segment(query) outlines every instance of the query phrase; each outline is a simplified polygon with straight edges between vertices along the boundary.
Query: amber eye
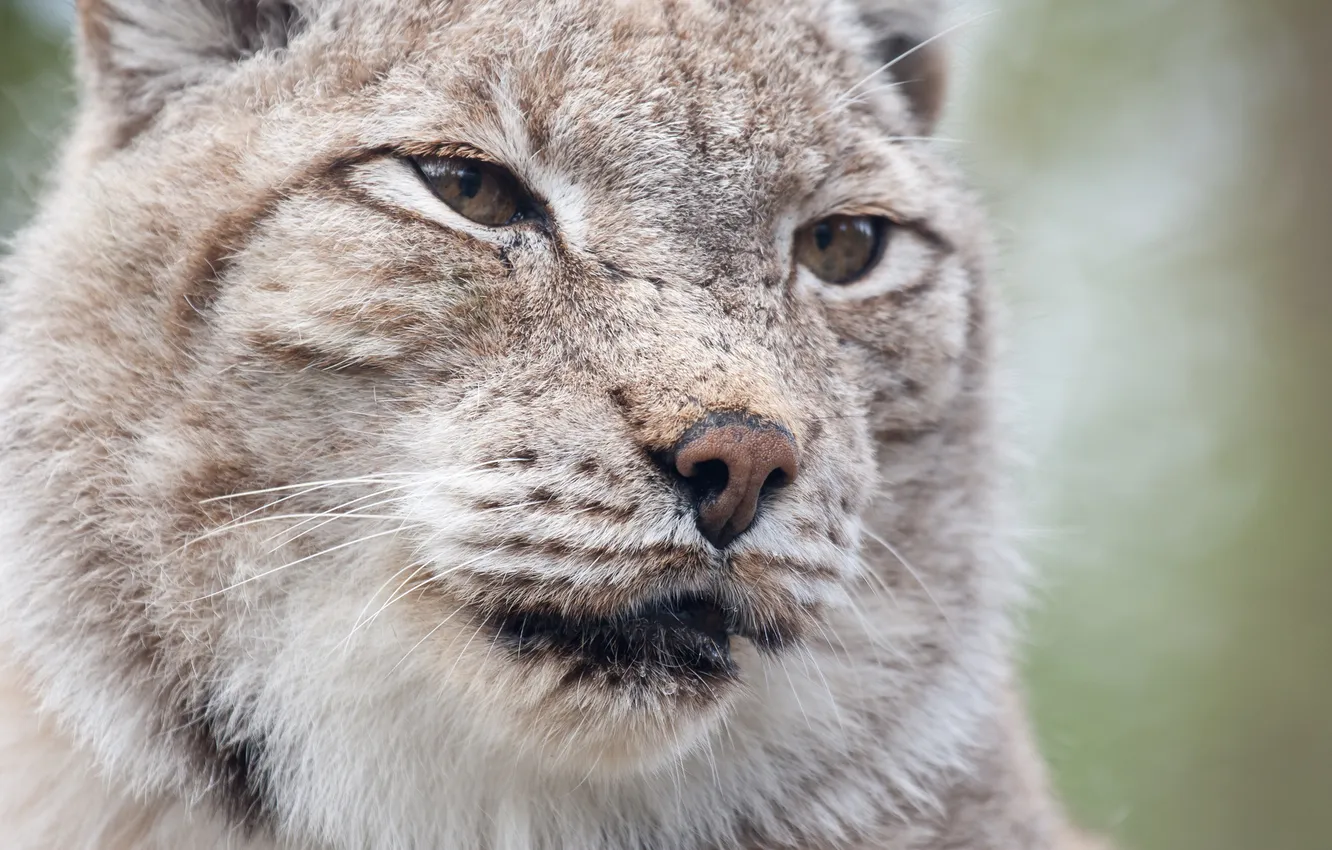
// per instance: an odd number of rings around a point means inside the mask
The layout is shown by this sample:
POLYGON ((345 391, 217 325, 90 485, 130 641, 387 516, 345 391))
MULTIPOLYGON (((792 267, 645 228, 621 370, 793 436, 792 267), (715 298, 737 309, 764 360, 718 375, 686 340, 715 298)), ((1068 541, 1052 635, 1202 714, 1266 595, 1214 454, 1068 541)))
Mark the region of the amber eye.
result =
POLYGON ((807 225, 796 234, 794 259, 823 281, 834 284, 848 284, 860 279, 869 272, 880 259, 892 225, 888 219, 875 216, 853 216, 835 215, 807 225))
POLYGON ((459 157, 414 157, 410 160, 421 176, 437 197, 459 214, 479 224, 496 227, 512 224, 539 215, 537 205, 515 177, 504 168, 484 161, 459 157))

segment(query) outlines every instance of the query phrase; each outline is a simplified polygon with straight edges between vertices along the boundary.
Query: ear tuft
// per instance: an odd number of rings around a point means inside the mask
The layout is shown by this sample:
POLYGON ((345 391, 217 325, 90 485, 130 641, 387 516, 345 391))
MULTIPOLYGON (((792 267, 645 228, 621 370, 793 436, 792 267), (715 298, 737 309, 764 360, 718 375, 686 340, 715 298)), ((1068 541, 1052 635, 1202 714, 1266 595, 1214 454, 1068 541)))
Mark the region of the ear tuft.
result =
POLYGON ((927 131, 932 131, 939 119, 944 105, 947 88, 946 53, 936 39, 942 34, 943 9, 940 0, 862 0, 864 19, 874 35, 875 59, 882 64, 890 65, 888 72, 900 84, 912 107, 913 111, 927 131))
POLYGON ((138 133, 174 94, 211 77, 228 66, 263 52, 282 49, 305 28, 307 18, 297 0, 77 0, 83 77, 90 94, 99 100, 116 122, 117 146, 123 146, 138 133))

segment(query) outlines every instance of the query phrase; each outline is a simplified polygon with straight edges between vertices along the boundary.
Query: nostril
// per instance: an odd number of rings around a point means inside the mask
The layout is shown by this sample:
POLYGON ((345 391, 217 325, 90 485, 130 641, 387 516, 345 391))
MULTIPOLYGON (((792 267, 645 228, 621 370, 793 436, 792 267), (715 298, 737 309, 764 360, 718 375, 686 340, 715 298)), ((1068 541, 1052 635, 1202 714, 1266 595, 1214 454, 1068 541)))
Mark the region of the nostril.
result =
POLYGON ((785 471, 779 468, 771 472, 765 480, 761 488, 760 495, 764 496, 774 491, 785 487, 789 482, 789 477, 785 471))
POLYGON ((728 485, 730 476, 728 467, 724 461, 718 459, 702 461, 694 466, 692 474, 684 479, 695 500, 700 503, 714 501, 724 493, 728 485))

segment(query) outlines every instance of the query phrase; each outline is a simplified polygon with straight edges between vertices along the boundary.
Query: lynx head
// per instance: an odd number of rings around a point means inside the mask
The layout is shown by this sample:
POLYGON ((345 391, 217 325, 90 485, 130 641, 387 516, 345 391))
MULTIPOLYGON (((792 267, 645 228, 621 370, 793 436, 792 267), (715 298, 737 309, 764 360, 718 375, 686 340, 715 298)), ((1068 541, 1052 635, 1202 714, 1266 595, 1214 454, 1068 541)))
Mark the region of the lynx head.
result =
MULTIPOLYGON (((865 594, 868 533, 891 534, 905 552, 963 544, 982 523, 985 325, 978 216, 929 141, 941 85, 931 4, 877 0, 180 0, 80 0, 83 109, 51 194, 9 263, 4 306, 2 396, 6 619, 43 699, 115 774, 148 791, 199 798, 244 820, 352 845, 434 805, 445 783, 614 788, 647 783, 772 707, 791 670, 875 642, 838 619, 865 594)), ((939 598, 920 606, 914 585, 877 623, 900 632, 902 705, 947 658, 977 599, 975 564, 962 555, 923 562, 939 598)))

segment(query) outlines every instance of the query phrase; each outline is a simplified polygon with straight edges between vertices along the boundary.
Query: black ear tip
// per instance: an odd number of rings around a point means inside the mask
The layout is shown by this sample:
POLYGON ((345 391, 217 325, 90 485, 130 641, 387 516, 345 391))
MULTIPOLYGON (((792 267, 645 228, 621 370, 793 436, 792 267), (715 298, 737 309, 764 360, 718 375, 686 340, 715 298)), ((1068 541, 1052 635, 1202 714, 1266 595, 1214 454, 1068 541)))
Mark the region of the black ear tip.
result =
POLYGON ((220 65, 242 61, 256 54, 284 49, 309 26, 309 0, 88 0, 77 0, 80 41, 86 60, 83 67, 89 91, 104 101, 116 119, 114 147, 123 147, 149 124, 167 101, 220 65))
POLYGON ((230 5, 244 7, 237 37, 245 42, 243 51, 249 56, 264 51, 284 48, 305 29, 307 23, 303 11, 293 0, 251 0, 251 2, 234 3, 230 5))
POLYGON ((936 41, 919 39, 899 32, 887 38, 880 44, 880 57, 885 64, 892 63, 890 73, 899 83, 915 114, 927 129, 933 129, 943 110, 947 87, 947 70, 944 50, 936 41))
POLYGON ((872 34, 874 54, 873 58, 900 87, 907 98, 913 113, 927 132, 933 129, 943 109, 947 85, 946 51, 941 43, 949 30, 945 28, 946 3, 941 0, 856 0, 864 22, 872 34))

